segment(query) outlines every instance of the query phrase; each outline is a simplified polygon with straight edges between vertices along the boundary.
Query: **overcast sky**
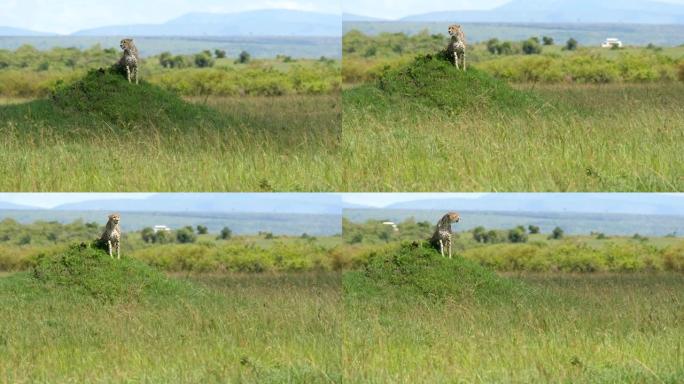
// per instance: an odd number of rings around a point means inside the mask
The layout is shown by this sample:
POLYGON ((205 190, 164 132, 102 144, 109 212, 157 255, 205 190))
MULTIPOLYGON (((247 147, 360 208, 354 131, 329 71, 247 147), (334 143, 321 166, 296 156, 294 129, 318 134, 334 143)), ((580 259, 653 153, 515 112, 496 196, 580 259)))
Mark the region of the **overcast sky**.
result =
POLYGON ((111 25, 134 24, 158 24, 191 12, 227 13, 261 9, 293 9, 337 14, 341 12, 339 0, 252 0, 248 1, 226 0, 119 0, 113 1, 91 0, 0 0, 0 26, 4 26, 27 29, 36 31, 66 34, 80 30, 111 25))
MULTIPOLYGON (((76 203, 88 201, 111 200, 136 200, 145 199, 154 195, 159 195, 159 193, 0 193, 0 202, 2 202, 47 209, 53 208, 60 205, 71 203, 76 203)), ((314 201, 318 198, 325 198, 325 195, 332 195, 338 199, 340 206, 342 201, 337 194, 295 193, 277 193, 273 194, 265 193, 176 193, 176 195, 183 195, 191 200, 207 202, 214 202, 218 200, 226 201, 239 197, 243 197, 247 196, 251 199, 258 201, 262 198, 269 199, 276 197, 285 199, 290 198, 294 200, 299 200, 304 199, 308 201, 314 201)), ((175 209, 180 207, 169 207, 175 209)))
POLYGON ((43 208, 52 208, 59 205, 87 201, 109 199, 144 199, 155 194, 151 193, 0 193, 0 202, 6 202, 15 204, 31 206, 43 208))
POLYGON ((342 195, 342 199, 345 203, 369 206, 380 208, 396 203, 408 201, 439 199, 464 198, 469 198, 476 199, 486 194, 482 193, 346 193, 342 195))
MULTIPOLYGON (((375 0, 371 1, 367 0, 342 0, 342 6, 343 12, 386 19, 396 19, 411 15, 450 10, 484 10, 493 8, 504 4, 510 2, 510 0, 375 0)), ((656 1, 680 4, 684 4, 684 0, 658 0, 656 1)), ((599 2, 602 0, 595 0, 599 2)))
MULTIPOLYGON (((162 23, 190 12, 201 12, 224 13, 261 9, 290 9, 332 13, 343 12, 389 19, 395 19, 410 15, 447 10, 472 9, 489 9, 506 3, 511 0, 323 0, 252 0, 248 1, 228 0, 119 0, 113 1, 91 0, 0 0, 0 25, 37 31, 67 34, 80 30, 112 25, 162 23)), ((668 3, 684 4, 684 0, 659 0, 668 3)))
MULTIPOLYGON (((369 206, 377 208, 382 208, 396 203, 420 200, 438 200, 461 199, 465 198, 476 199, 489 194, 485 193, 346 193, 342 195, 342 199, 345 203, 369 206)), ((586 194, 576 194, 590 199, 594 196, 600 196, 604 202, 613 199, 620 202, 626 198, 632 199, 635 204, 644 203, 652 203, 657 200, 659 195, 678 196, 684 203, 684 194, 678 193, 667 193, 663 194, 649 193, 590 193, 586 194)), ((529 200, 542 201, 553 204, 557 193, 518 193, 520 194, 513 194, 522 200, 529 200)), ((566 197, 571 194, 565 194, 566 197)))

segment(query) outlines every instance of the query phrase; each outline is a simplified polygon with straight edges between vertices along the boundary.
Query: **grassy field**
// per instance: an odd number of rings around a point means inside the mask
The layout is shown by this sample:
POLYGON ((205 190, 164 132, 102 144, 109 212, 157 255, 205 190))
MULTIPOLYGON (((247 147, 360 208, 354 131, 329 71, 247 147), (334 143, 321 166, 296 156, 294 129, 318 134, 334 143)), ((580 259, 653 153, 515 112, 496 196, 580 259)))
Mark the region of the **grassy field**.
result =
POLYGON ((140 69, 141 85, 136 87, 125 82, 124 76, 114 76, 112 70, 98 72, 97 68, 109 68, 120 56, 118 50, 94 46, 88 49, 62 48, 40 51, 30 46, 23 46, 13 51, 0 50, 0 179, 0 189, 7 191, 323 191, 335 190, 341 178, 339 145, 341 132, 340 71, 339 61, 327 58, 308 59, 286 56, 264 59, 225 57, 226 52, 205 51, 189 55, 165 54, 144 59, 140 69))
POLYGON ((390 382, 439 383, 444 382, 562 382, 585 383, 613 382, 648 383, 676 383, 684 378, 682 307, 684 280, 681 275, 525 275, 507 278, 498 276, 462 260, 435 259, 435 253, 410 252, 389 255, 365 270, 347 274, 344 279, 345 309, 343 360, 345 382, 385 383, 390 382))
POLYGON ((679 148, 684 141, 684 108, 684 84, 671 83, 587 85, 555 85, 525 84, 514 89, 476 69, 464 74, 436 60, 426 63, 419 60, 398 69, 390 70, 377 81, 345 90, 343 94, 343 157, 345 164, 344 190, 351 191, 607 191, 679 191, 684 185, 684 156, 679 148))
MULTIPOLYGON (((171 295, 151 291, 141 298, 132 298, 132 293, 124 291, 122 300, 107 302, 73 287, 39 283, 24 273, 0 278, 0 296, 5 308, 13 308, 0 314, 0 381, 18 383, 41 382, 206 382, 211 383, 234 382, 257 383, 302 382, 321 383, 340 382, 340 318, 339 314, 340 278, 338 274, 318 274, 243 276, 200 276, 189 278, 158 278, 176 288, 171 295)), ((124 286, 130 288, 130 275, 124 286)))
POLYGON ((44 100, 0 107, 0 131, 2 151, 0 155, 0 189, 7 191, 222 191, 329 191, 339 184, 342 172, 339 166, 339 145, 341 105, 337 95, 234 98, 206 98, 191 100, 195 103, 175 102, 171 105, 143 94, 132 100, 122 100, 123 108, 113 114, 94 106, 85 112, 70 110, 65 112, 44 100), (199 118, 192 118, 196 110, 192 105, 201 106, 199 118), (126 115, 127 108, 134 117, 126 115))
POLYGON ((684 277, 674 274, 556 274, 499 276, 469 261, 441 259, 433 250, 418 248, 396 248, 377 256, 360 269, 341 273, 178 275, 170 278, 130 259, 119 262, 84 251, 85 259, 68 257, 43 263, 32 272, 0 276, 0 299, 7 310, 0 313, 0 379, 9 382, 172 382, 317 383, 476 382, 675 383, 684 379, 683 326, 684 277))
MULTIPOLYGON (((653 383, 675 383, 684 379, 683 330, 681 324, 684 281, 680 275, 652 276, 647 275, 555 276, 517 276, 516 281, 523 283, 536 293, 518 301, 483 304, 450 300, 436 304, 422 298, 405 298, 398 292, 388 296, 349 296, 345 298, 346 317, 343 360, 346 381, 373 383, 402 382, 429 383, 452 382, 490 383, 494 382, 653 383)), ((357 291, 356 281, 349 275, 345 280, 345 290, 357 291)))

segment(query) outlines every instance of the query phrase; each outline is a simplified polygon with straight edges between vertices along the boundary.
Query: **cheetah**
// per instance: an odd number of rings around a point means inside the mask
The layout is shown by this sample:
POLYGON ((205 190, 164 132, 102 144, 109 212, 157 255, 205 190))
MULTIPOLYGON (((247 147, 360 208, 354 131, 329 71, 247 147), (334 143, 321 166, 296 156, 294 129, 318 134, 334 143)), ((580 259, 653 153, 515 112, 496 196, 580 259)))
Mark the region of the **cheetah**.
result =
POLYGON ((105 230, 102 235, 100 239, 101 244, 106 244, 110 257, 113 258, 113 247, 116 247, 117 259, 120 259, 120 250, 121 230, 119 225, 120 217, 121 216, 117 213, 108 216, 108 221, 106 225, 105 230))
POLYGON ((435 248, 439 247, 442 257, 445 257, 444 250, 447 246, 449 258, 452 259, 452 244, 451 239, 452 233, 451 224, 460 222, 460 218, 459 214, 455 212, 449 212, 441 218, 437 224, 435 231, 430 241, 435 248))
POLYGON ((465 35, 461 26, 456 24, 449 26, 448 31, 451 38, 449 45, 447 48, 447 54, 450 60, 452 60, 457 69, 460 69, 459 62, 460 60, 462 63, 462 67, 463 71, 466 71, 466 44, 465 35))
POLYGON ((125 68, 127 77, 129 83, 131 83, 132 74, 135 78, 135 83, 138 84, 138 77, 139 57, 138 50, 133 41, 133 39, 127 38, 121 40, 120 46, 123 51, 123 55, 119 62, 121 67, 125 68))

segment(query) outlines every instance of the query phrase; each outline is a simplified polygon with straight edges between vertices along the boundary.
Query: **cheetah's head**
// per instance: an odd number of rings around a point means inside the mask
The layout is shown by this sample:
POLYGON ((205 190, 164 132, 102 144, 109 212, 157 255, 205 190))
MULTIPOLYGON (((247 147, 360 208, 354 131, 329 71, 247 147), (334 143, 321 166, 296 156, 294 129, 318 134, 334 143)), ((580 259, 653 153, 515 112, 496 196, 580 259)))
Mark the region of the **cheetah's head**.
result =
POLYGON ((133 42, 133 39, 128 38, 126 39, 122 39, 120 43, 120 45, 121 49, 125 50, 130 48, 133 42))
POLYGON ((113 223, 114 224, 118 224, 120 220, 120 215, 117 213, 115 213, 108 216, 109 221, 113 223))
POLYGON ((456 36, 460 33, 462 29, 461 25, 455 24, 450 26, 449 25, 448 31, 450 36, 456 36))
POLYGON ((453 222, 458 223, 460 220, 460 215, 456 212, 450 212, 447 214, 451 222, 453 222))

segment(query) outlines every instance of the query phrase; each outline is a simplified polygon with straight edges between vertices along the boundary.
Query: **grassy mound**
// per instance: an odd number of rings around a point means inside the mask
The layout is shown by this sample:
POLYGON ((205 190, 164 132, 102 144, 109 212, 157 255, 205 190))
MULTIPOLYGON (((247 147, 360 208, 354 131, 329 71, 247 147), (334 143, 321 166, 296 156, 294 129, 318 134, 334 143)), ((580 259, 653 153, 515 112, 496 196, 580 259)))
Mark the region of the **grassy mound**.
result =
POLYGON ((466 72, 459 70, 441 55, 426 55, 415 59, 412 63, 402 68, 387 70, 375 84, 358 87, 348 92, 346 101, 361 105, 376 104, 389 106, 395 104, 400 100, 442 110, 446 113, 458 114, 468 110, 491 110, 511 112, 541 107, 543 103, 532 94, 514 89, 504 82, 474 68, 470 67, 466 72))
POLYGON ((89 71, 82 79, 70 84, 59 84, 52 93, 50 99, 51 104, 68 116, 72 115, 93 117, 117 124, 150 123, 160 125, 167 123, 171 123, 175 125, 193 123, 205 119, 215 120, 219 118, 219 114, 211 109, 184 101, 180 97, 157 86, 141 80, 140 84, 128 83, 127 78, 113 67, 106 70, 102 69, 89 71))
POLYGON ((81 245, 74 245, 64 252, 56 255, 42 255, 37 261, 35 266, 31 269, 30 274, 34 281, 50 288, 65 289, 81 294, 88 295, 105 302, 119 302, 142 301, 146 299, 180 295, 188 292, 189 287, 184 283, 167 278, 164 274, 152 268, 141 262, 131 258, 113 259, 105 252, 97 248, 81 245))
POLYGON ((510 300, 516 297, 524 296, 530 293, 528 288, 512 280, 498 276, 492 271, 457 255, 452 259, 445 258, 426 242, 418 244, 402 244, 398 249, 371 256, 362 272, 366 281, 376 288, 385 289, 396 289, 403 294, 410 293, 432 299, 441 300, 447 298, 453 298, 459 300, 467 300, 472 299, 485 302, 489 301, 510 300))

